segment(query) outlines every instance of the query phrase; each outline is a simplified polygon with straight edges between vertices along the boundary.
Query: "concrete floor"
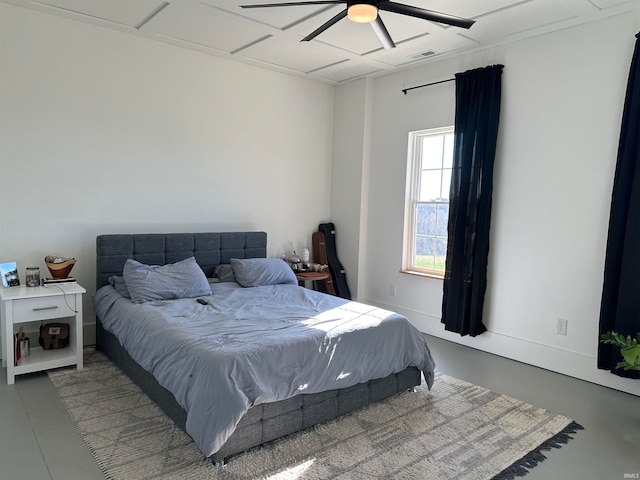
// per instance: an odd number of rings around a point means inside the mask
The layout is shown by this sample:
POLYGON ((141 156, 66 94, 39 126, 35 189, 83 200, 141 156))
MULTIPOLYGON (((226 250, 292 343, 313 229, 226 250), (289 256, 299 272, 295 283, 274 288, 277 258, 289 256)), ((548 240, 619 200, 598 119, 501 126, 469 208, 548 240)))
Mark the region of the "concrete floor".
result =
MULTIPOLYGON (((573 418, 586 429, 576 434, 574 439, 560 449, 544 453, 548 458, 525 476, 530 480, 578 479, 585 480, 597 480, 640 479, 640 398, 475 350, 433 337, 428 337, 437 366, 438 371, 520 399, 539 407, 573 418)), ((0 371, 0 478, 20 480, 81 480, 104 479, 103 475, 66 412, 46 374, 33 374, 17 377, 15 385, 6 385, 6 368, 0 371)))

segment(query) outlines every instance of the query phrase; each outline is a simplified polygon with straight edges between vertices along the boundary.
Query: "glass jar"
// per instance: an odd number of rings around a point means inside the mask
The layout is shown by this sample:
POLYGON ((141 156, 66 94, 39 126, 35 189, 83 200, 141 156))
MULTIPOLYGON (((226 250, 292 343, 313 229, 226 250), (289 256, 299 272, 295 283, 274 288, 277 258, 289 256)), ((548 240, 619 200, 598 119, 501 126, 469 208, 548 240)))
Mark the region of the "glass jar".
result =
POLYGON ((40 285, 40 274, 39 267, 26 267, 26 287, 36 287, 40 285))

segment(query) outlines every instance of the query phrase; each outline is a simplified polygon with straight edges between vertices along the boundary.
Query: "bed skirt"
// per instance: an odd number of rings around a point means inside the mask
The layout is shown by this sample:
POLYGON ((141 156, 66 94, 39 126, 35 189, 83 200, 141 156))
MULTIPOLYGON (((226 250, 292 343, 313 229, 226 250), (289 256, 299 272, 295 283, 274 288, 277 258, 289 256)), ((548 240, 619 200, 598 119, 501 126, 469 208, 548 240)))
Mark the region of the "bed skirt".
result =
MULTIPOLYGON (((243 417, 234 432, 220 450, 210 457, 213 462, 223 462, 230 456, 247 450, 251 448, 337 417, 421 384, 421 373, 416 367, 410 367, 400 372, 383 378, 356 385, 351 387, 313 394, 301 394, 286 400, 254 406, 243 417)), ((140 387, 181 429, 185 430, 186 420, 186 413, 168 390, 158 384, 155 378, 134 361, 120 344, 116 337, 104 329, 99 319, 96 319, 97 348, 104 353, 140 387)))

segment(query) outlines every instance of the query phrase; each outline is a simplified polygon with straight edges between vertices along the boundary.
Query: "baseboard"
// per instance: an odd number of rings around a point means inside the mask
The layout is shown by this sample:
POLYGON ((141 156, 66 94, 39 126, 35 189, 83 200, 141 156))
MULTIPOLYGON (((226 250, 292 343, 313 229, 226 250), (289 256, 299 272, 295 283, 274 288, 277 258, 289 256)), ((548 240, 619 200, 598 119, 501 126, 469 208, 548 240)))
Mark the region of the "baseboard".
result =
POLYGON ((361 300, 365 303, 389 310, 397 312, 409 318, 413 325, 422 332, 455 343, 562 374, 635 395, 640 397, 640 381, 616 376, 606 371, 597 369, 597 360, 595 354, 591 356, 534 342, 524 339, 489 331, 475 337, 462 336, 445 330, 440 318, 400 307, 367 300, 361 300))

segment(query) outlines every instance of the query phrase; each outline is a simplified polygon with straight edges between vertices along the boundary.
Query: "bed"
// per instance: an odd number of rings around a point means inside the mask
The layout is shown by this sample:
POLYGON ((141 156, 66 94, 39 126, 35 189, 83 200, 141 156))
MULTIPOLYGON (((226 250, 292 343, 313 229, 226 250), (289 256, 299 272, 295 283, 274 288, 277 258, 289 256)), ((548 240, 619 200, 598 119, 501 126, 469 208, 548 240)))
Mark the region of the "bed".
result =
POLYGON ((258 267, 287 276, 280 265, 288 266, 280 260, 266 258, 267 234, 263 232, 226 232, 222 233, 133 234, 99 235, 96 240, 96 294, 94 298, 97 329, 97 346, 135 382, 176 424, 190 434, 205 456, 218 464, 235 454, 347 413, 420 384, 423 375, 429 387, 433 381, 433 361, 423 336, 399 314, 305 289, 294 282, 272 282, 273 274, 266 283, 262 272, 254 279, 258 267), (189 292, 176 298, 153 298, 157 289, 147 292, 152 299, 134 304, 132 268, 170 267, 194 262, 210 288, 210 292, 189 292), (223 282, 215 272, 236 272, 235 281, 223 282), (122 295, 121 288, 124 277, 129 279, 131 298, 122 295))

